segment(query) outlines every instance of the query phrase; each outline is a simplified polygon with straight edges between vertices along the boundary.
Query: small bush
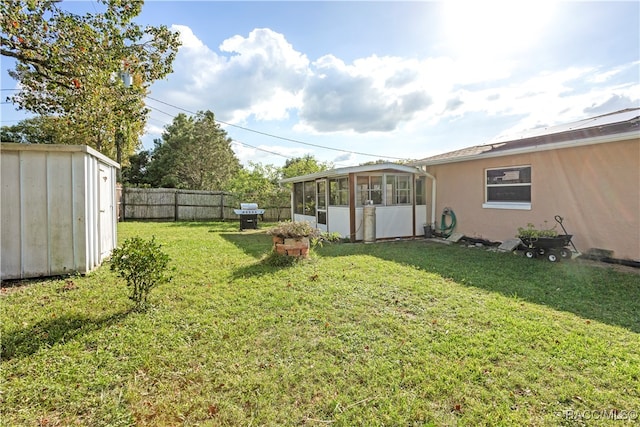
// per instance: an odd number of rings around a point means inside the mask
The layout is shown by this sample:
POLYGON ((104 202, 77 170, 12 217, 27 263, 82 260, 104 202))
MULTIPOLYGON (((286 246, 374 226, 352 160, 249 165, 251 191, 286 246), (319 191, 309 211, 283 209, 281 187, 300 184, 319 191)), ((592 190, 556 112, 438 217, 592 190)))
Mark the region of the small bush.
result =
POLYGON ((115 271, 118 275, 126 280, 126 285, 132 289, 129 297, 135 304, 135 309, 142 309, 146 307, 148 295, 153 287, 172 279, 165 274, 170 260, 169 256, 161 250, 161 246, 155 242, 155 237, 148 241, 137 236, 124 241, 122 247, 114 249, 111 256, 111 271, 115 271))

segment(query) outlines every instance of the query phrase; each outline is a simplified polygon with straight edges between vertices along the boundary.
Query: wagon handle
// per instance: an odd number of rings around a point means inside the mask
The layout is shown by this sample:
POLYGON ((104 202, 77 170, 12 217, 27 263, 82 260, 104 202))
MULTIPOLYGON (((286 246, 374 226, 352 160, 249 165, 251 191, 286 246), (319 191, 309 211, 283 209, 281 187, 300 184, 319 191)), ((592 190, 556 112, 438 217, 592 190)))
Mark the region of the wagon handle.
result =
MULTIPOLYGON (((563 218, 559 215, 555 215, 554 219, 559 223, 565 234, 565 235, 569 235, 568 234, 563 224, 563 218)), ((569 242, 577 254, 579 252, 576 247, 572 240, 569 240, 569 242)))
POLYGON ((555 215, 555 217, 554 218, 557 223, 560 224, 560 225, 563 230, 566 236, 566 234, 568 234, 563 224, 563 218, 559 215, 555 215))

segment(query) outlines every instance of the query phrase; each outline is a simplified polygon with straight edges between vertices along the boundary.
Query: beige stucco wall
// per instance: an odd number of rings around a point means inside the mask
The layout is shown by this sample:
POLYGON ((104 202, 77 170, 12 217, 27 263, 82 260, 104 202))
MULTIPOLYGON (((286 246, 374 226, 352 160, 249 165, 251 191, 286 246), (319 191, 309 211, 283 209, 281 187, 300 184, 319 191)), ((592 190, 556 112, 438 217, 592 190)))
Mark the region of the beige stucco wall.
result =
POLYGON ((443 207, 452 207, 457 217, 456 231, 469 236, 501 241, 515 236, 518 227, 525 227, 528 222, 538 226, 555 224, 554 215, 562 215, 567 232, 574 235, 573 242, 582 253, 591 248, 614 250, 614 257, 623 259, 640 260, 640 138, 631 140, 560 149, 432 166, 427 167, 427 171, 437 178, 436 219, 439 223, 443 207), (531 210, 512 210, 483 208, 485 194, 484 179, 484 169, 514 166, 532 165, 532 181, 531 210))

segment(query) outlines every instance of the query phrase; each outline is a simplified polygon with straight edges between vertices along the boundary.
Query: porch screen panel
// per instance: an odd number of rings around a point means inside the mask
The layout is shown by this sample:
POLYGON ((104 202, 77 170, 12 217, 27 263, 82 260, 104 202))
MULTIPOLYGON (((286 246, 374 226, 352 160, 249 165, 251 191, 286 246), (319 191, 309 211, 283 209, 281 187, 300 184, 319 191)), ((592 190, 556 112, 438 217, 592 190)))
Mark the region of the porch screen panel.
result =
POLYGON ((315 203, 315 181, 308 181, 304 183, 304 215, 315 216, 316 212, 315 203))
POLYGON ((368 200, 372 200, 373 204, 378 205, 383 204, 383 175, 365 176, 358 175, 356 183, 357 189, 356 197, 358 207, 366 204, 368 200))
POLYGON ((304 184, 300 182, 294 184, 294 193, 293 197, 294 209, 295 214, 300 214, 300 215, 304 214, 304 184))
POLYGON ((349 202, 348 178, 339 178, 330 180, 329 185, 329 204, 332 206, 348 206, 349 202))

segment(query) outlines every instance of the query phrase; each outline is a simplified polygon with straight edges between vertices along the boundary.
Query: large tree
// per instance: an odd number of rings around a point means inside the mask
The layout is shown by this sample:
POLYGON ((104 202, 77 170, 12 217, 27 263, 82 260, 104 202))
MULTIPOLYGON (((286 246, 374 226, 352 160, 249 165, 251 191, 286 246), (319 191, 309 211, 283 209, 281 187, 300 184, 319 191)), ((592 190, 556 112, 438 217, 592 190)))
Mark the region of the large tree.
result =
POLYGON ((312 155, 309 154, 302 157, 288 159, 282 169, 282 174, 283 178, 288 178, 310 174, 327 170, 332 168, 333 164, 329 162, 323 162, 319 161, 312 155))
POLYGON ((231 140, 223 129, 216 123, 214 114, 210 111, 196 113, 196 117, 183 114, 176 116, 171 124, 166 127, 161 139, 155 141, 155 147, 147 171, 149 183, 155 187, 171 187, 201 190, 224 190, 230 181, 240 169, 240 164, 231 148, 231 140))
POLYGON ((66 131, 65 120, 61 118, 52 116, 36 116, 21 121, 15 125, 9 126, 3 126, 0 130, 0 141, 4 142, 23 143, 35 144, 39 143, 44 144, 79 144, 83 141, 76 140, 76 136, 66 131))
POLYGON ((281 208, 290 206, 290 191, 288 187, 282 186, 279 182, 282 177, 282 169, 273 165, 264 165, 260 163, 249 162, 249 167, 241 169, 234 177, 229 184, 226 189, 234 194, 240 201, 247 202, 256 202, 260 207, 267 208, 281 208))
POLYGON ((143 131, 148 112, 143 103, 149 85, 170 73, 179 43, 179 36, 164 26, 143 28, 131 21, 140 13, 143 2, 138 0, 95 0, 98 11, 80 16, 65 10, 59 1, 17 0, 3 0, 0 4, 0 55, 16 59, 16 66, 9 74, 19 82, 19 91, 10 98, 18 107, 45 116, 53 115, 64 118, 62 124, 88 144, 119 161, 135 150, 139 136, 143 131), (125 85, 120 78, 127 76, 125 85))

